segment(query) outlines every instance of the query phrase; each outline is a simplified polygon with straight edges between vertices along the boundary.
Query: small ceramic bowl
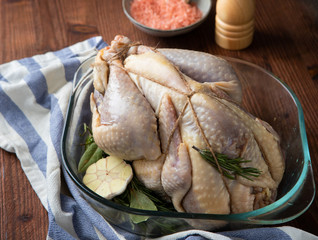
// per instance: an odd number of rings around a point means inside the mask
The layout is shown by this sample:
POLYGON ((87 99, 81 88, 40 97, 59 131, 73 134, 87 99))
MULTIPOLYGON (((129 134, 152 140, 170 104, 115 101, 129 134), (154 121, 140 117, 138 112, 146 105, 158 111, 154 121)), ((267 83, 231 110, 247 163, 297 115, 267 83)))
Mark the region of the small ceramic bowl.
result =
POLYGON ((161 30, 149 27, 142 24, 137 21, 131 16, 130 12, 130 8, 131 2, 134 0, 122 0, 122 4, 123 10, 128 19, 139 29, 142 31, 154 36, 163 37, 170 37, 183 34, 191 31, 196 28, 201 24, 204 22, 212 8, 212 0, 192 0, 192 2, 196 3, 199 9, 201 10, 202 14, 202 18, 198 21, 188 26, 176 29, 170 30, 161 30))
POLYGON ((277 132, 281 139, 281 147, 286 160, 286 167, 283 179, 278 189, 277 201, 267 206, 253 211, 243 213, 226 215, 222 214, 208 214, 172 212, 149 211, 130 208, 126 206, 117 204, 98 195, 85 186, 82 181, 83 175, 77 171, 78 162, 83 152, 83 144, 87 136, 79 135, 84 124, 90 125, 91 121, 90 102, 90 95, 93 90, 93 71, 90 64, 94 61, 94 56, 81 65, 74 78, 74 88, 70 100, 62 140, 62 158, 63 166, 69 176, 80 193, 81 197, 110 223, 127 231, 141 235, 153 237, 191 229, 205 229, 208 225, 210 230, 229 230, 268 225, 282 224, 296 218, 306 211, 313 201, 315 194, 315 188, 302 108, 298 99, 287 85, 268 71, 254 64, 237 59, 224 57, 234 68, 242 84, 243 98, 243 107, 255 116, 269 123, 277 132), (136 224, 131 219, 137 216, 147 217, 147 221, 136 224))

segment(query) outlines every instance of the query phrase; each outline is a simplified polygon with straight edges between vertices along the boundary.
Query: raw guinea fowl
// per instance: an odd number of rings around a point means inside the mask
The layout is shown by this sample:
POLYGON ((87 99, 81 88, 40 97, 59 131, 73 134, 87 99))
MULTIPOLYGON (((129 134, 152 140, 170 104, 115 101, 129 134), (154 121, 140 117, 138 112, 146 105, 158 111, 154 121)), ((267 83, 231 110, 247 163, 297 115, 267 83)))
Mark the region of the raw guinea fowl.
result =
POLYGON ((242 95, 240 82, 231 66, 224 60, 209 54, 186 50, 174 49, 156 49, 132 42, 125 36, 116 36, 111 45, 99 51, 94 66, 94 92, 91 96, 91 108, 93 115, 92 126, 93 134, 96 144, 107 153, 132 162, 134 173, 145 186, 155 191, 174 205, 177 211, 186 212, 225 214, 247 212, 272 203, 276 196, 276 191, 284 172, 284 162, 279 143, 279 137, 268 124, 246 112, 240 105, 242 95), (241 163, 241 167, 250 167, 258 170, 260 175, 247 178, 237 175, 232 179, 225 177, 221 169, 211 166, 194 147, 216 153, 224 154, 230 158, 241 158, 248 161, 241 163))

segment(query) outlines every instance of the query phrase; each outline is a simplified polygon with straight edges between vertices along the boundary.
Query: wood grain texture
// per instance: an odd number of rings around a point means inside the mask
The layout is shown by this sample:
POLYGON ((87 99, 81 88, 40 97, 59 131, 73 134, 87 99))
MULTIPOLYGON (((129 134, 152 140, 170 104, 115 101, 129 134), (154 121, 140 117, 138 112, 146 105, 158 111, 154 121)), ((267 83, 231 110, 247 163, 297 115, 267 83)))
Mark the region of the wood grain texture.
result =
POLYGON ((0 239, 45 239, 47 234, 48 224, 48 219, 46 210, 43 208, 39 199, 31 187, 24 173, 23 172, 19 161, 14 154, 1 150, 0 155, 0 167, 1 171, 0 176, 0 203, 0 239))
MULTIPOLYGON (((318 182, 318 55, 318 2, 314 0, 276 0, 256 1, 255 18, 255 32, 253 42, 247 49, 239 51, 231 51, 220 48, 214 42, 214 22, 215 6, 208 18, 200 27, 188 34, 171 38, 160 38, 147 35, 134 27, 125 16, 121 7, 121 1, 117 0, 108 1, 104 0, 0 0, 0 64, 21 58, 56 50, 100 34, 106 42, 110 42, 117 34, 126 35, 132 39, 152 46, 189 49, 207 52, 218 55, 240 58, 254 63, 270 71, 287 83, 297 96, 302 104, 304 115, 310 152, 316 183, 318 182)), ((24 174, 19 161, 14 154, 0 150, 0 239, 45 239, 48 227, 48 219, 46 211, 42 206, 24 174)), ((316 197, 313 204, 302 216, 284 225, 295 226, 318 236, 318 201, 316 197)))

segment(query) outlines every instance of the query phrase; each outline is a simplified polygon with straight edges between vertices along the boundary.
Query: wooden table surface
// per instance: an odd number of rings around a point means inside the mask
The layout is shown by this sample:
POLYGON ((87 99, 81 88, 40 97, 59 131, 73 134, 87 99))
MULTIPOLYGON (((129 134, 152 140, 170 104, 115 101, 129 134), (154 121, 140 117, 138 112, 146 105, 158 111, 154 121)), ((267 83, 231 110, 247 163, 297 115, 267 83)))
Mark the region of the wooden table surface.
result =
MULTIPOLYGON (((184 35, 170 38, 161 38, 149 36, 135 28, 125 17, 119 0, 19 0, 0 0, 0 64, 17 59, 56 50, 97 35, 101 35, 106 42, 110 42, 116 34, 122 34, 151 46, 172 47, 196 50, 243 59, 254 63, 272 72, 287 83, 299 98, 303 108, 311 158, 316 181, 318 182, 318 17, 318 0, 276 0, 256 1, 255 25, 255 33, 253 42, 246 50, 234 51, 225 50, 217 46, 214 41, 214 21, 215 7, 204 24, 192 32, 184 35)), ((15 155, 0 149, 0 239, 45 239, 48 227, 48 216, 23 172, 19 161, 15 155)), ((318 202, 317 197, 310 208, 303 215, 286 224, 300 228, 318 236, 318 202)))

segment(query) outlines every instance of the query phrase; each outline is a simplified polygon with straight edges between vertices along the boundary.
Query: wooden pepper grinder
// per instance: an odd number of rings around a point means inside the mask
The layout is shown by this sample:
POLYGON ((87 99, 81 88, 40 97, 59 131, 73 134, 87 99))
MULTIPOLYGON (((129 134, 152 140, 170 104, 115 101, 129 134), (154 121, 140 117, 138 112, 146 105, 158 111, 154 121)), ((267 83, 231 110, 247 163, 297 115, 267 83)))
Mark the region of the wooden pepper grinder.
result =
POLYGON ((253 38, 254 30, 254 22, 255 0, 217 0, 216 6, 215 29, 215 40, 218 45, 223 48, 231 50, 238 50, 243 49, 247 47, 251 44, 253 38))

